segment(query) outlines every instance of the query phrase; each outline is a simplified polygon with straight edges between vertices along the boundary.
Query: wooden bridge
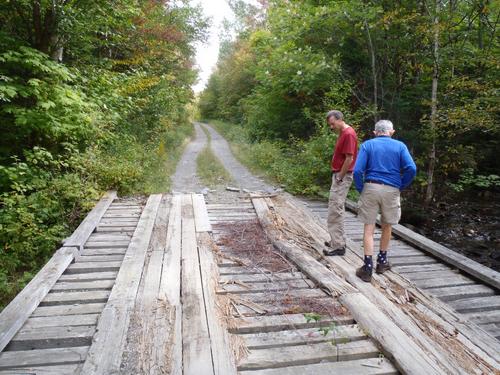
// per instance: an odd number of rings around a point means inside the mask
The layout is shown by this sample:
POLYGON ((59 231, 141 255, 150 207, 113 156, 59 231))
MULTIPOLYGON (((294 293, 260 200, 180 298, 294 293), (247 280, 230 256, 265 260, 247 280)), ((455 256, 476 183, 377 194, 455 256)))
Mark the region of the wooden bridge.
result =
POLYGON ((200 194, 153 195, 147 198, 119 198, 112 191, 104 196, 77 229, 29 284, 0 314, 0 374, 243 374, 247 375, 304 374, 500 374, 500 275, 400 226, 394 228, 396 239, 390 255, 393 271, 374 276, 373 283, 365 283, 355 277, 354 271, 361 263, 362 224, 350 213, 346 223, 349 238, 347 256, 326 258, 321 255, 323 241, 328 238, 324 225, 326 203, 301 201, 287 194, 268 196, 235 194, 234 199, 206 201, 200 194))

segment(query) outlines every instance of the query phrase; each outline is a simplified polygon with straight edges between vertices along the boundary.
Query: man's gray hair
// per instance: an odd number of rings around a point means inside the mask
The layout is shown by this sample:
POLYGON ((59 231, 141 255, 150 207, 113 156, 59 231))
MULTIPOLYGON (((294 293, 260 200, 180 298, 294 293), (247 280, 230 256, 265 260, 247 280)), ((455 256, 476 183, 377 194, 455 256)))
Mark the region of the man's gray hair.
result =
POLYGON ((330 117, 334 116, 336 120, 343 120, 344 116, 343 113, 337 110, 332 110, 328 112, 326 116, 326 120, 328 121, 330 117))
POLYGON ((376 133, 389 134, 389 132, 393 130, 393 124, 391 121, 387 120, 379 120, 375 125, 375 131, 376 133))

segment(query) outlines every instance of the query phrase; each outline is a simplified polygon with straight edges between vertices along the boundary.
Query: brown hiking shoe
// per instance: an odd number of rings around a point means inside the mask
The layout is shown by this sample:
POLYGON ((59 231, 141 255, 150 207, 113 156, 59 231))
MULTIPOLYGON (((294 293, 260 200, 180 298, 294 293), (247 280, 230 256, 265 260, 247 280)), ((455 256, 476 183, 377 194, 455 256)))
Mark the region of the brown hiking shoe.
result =
POLYGON ((377 263, 376 268, 376 273, 378 274, 382 274, 387 271, 391 269, 391 266, 389 262, 385 262, 387 263, 377 263))
POLYGON ((363 266, 356 270, 356 275, 364 281, 367 282, 371 282, 372 274, 372 272, 366 269, 365 266, 363 266))

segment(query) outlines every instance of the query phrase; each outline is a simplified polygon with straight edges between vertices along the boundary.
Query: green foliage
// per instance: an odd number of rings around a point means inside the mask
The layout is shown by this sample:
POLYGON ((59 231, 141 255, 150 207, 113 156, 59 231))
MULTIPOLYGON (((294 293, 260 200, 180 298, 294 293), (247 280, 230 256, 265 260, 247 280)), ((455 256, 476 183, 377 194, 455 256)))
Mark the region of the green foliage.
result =
POLYGON ((195 82, 196 74, 192 67, 195 42, 203 40, 207 23, 198 7, 192 7, 187 0, 168 4, 152 1, 138 2, 134 1, 32 2, 15 0, 2 3, 0 14, 0 125, 2 132, 0 143, 0 305, 5 304, 31 278, 53 253, 61 239, 68 235, 105 190, 116 189, 122 194, 162 192, 169 190, 169 179, 186 139, 192 132, 187 106, 192 98, 191 85, 195 82))
POLYGON ((459 180, 455 183, 450 183, 451 188, 456 192, 462 192, 467 189, 485 189, 500 188, 500 176, 494 174, 490 175, 475 175, 473 168, 467 168, 460 176, 459 180))
MULTIPOLYGON (((475 176, 497 175, 497 151, 500 137, 498 83, 498 15, 500 11, 498 2, 437 2, 438 6, 410 1, 389 2, 385 1, 295 1, 273 0, 266 3, 265 12, 239 7, 245 16, 238 18, 237 40, 223 44, 217 66, 200 98, 201 117, 241 124, 251 141, 260 141, 260 145, 238 146, 244 154, 247 147, 264 155, 261 162, 258 156, 248 156, 292 191, 300 193, 318 193, 326 182, 327 166, 319 161, 329 159, 331 151, 328 147, 321 148, 321 141, 333 148, 332 138, 326 139, 322 129, 326 111, 335 108, 343 111, 349 124, 354 124, 361 139, 371 138, 374 121, 386 117, 395 123, 396 137, 407 144, 415 157, 420 173, 415 188, 416 199, 422 198, 429 180, 425 173, 429 164, 429 151, 436 145, 436 165, 434 180, 438 195, 447 196, 454 184, 465 185, 460 176, 466 168, 472 168, 475 176), (431 94, 435 62, 438 68, 437 113, 431 122, 431 94), (437 30, 439 59, 435 61, 433 48, 437 30), (319 157, 318 152, 327 152, 319 157)), ((481 179, 480 185, 489 190, 496 190, 494 181, 481 179)))

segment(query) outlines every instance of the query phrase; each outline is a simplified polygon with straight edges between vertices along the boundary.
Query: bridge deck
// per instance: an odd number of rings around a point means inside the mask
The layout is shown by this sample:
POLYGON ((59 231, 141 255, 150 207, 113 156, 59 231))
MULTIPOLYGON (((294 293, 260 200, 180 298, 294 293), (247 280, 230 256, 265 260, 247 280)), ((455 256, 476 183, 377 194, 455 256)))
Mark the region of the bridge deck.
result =
MULTIPOLYGON (((167 374, 230 374, 263 375, 312 373, 373 374, 417 373, 424 368, 427 373, 485 371, 500 371, 497 356, 500 343, 491 336, 499 336, 498 289, 479 281, 406 243, 396 240, 390 257, 396 272, 410 280, 400 279, 397 273, 377 278, 373 285, 366 286, 349 277, 350 267, 359 261, 361 226, 353 214, 347 219, 350 255, 332 262, 314 254, 318 247, 300 231, 322 236, 321 226, 314 223, 299 209, 290 211, 302 217, 294 222, 277 200, 239 196, 231 201, 205 201, 202 195, 153 195, 147 199, 118 199, 114 193, 104 197, 43 269, 0 315, 0 374, 167 374), (446 303, 437 307, 415 285, 446 303), (275 227, 266 217, 271 212, 283 215, 275 227), (454 351, 452 356, 439 339, 448 338, 454 351), (385 320, 384 315, 389 311, 398 317, 385 320), (425 321, 415 313, 425 311, 425 321), (412 294, 402 302, 401 293, 412 294)), ((308 202, 311 209, 321 216, 325 214, 324 204, 308 202)))

